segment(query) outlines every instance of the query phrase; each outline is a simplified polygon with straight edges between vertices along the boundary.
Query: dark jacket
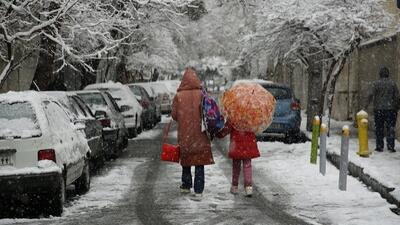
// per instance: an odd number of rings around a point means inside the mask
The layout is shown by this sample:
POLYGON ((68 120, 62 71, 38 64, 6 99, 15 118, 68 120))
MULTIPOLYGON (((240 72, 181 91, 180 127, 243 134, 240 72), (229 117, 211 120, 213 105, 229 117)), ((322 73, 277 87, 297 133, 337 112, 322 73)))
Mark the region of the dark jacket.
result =
POLYGON ((228 121, 223 129, 218 133, 217 132, 217 137, 221 138, 230 133, 230 140, 229 151, 228 156, 233 159, 239 159, 239 160, 256 158, 260 156, 260 153, 258 149, 256 137, 253 132, 249 132, 239 131, 234 128, 228 121))
POLYGON ((178 143, 180 147, 180 161, 182 166, 187 166, 206 165, 214 163, 212 154, 210 141, 206 133, 201 131, 201 114, 200 114, 202 94, 201 93, 201 82, 198 78, 193 70, 188 69, 185 73, 173 101, 172 108, 172 118, 178 122, 178 143))
POLYGON ((373 82, 370 90, 365 108, 367 108, 369 104, 373 101, 374 106, 374 110, 396 110, 396 112, 399 108, 399 103, 400 97, 398 88, 395 82, 389 78, 381 78, 378 80, 373 82))

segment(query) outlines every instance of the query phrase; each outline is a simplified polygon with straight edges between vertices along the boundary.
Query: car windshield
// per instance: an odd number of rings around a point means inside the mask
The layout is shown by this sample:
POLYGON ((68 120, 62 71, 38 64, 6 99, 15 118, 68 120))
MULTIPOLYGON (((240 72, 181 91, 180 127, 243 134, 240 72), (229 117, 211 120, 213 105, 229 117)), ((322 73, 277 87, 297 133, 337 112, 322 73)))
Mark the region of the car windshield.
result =
POLYGON ((140 88, 136 86, 129 86, 130 90, 135 94, 133 95, 140 96, 141 96, 140 88))
MULTIPOLYGON (((113 88, 111 89, 112 88, 108 89, 110 92, 113 98, 117 100, 117 101, 121 101, 121 100, 126 98, 126 92, 124 90, 120 89, 113 88)), ((140 97, 140 94, 139 95, 140 97)))
POLYGON ((16 102, 12 103, 4 102, 0 102, 0 138, 11 137, 18 138, 37 137, 41 136, 41 130, 35 113, 30 103, 26 102, 16 102))
POLYGON ((93 109, 93 106, 97 105, 98 106, 107 106, 107 105, 104 99, 100 93, 80 93, 78 94, 81 98, 89 107, 93 109))
POLYGON ((154 83, 153 86, 154 84, 153 88, 154 86, 154 91, 158 94, 159 94, 169 93, 169 91, 165 85, 160 83, 154 83))
POLYGON ((287 99, 291 98, 291 92, 286 88, 278 87, 264 86, 264 88, 268 90, 277 100, 283 99, 287 99))

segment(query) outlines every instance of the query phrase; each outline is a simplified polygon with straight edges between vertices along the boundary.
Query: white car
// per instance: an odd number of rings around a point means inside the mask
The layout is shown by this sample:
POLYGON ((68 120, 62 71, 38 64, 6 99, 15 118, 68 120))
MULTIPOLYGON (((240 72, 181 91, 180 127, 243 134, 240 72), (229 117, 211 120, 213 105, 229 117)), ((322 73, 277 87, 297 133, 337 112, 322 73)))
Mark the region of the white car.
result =
POLYGON ((171 93, 174 95, 177 93, 177 89, 179 88, 181 81, 179 80, 161 80, 163 81, 159 81, 157 82, 165 84, 170 92, 171 93))
POLYGON ((124 115, 125 126, 128 130, 129 136, 130 138, 134 137, 143 130, 143 125, 141 120, 143 108, 137 100, 135 96, 131 91, 128 86, 124 85, 120 83, 115 83, 110 81, 106 83, 98 83, 89 85, 84 88, 86 90, 107 90, 112 96, 116 101, 121 110, 123 117, 124 115))
POLYGON ((161 108, 161 99, 157 93, 154 89, 150 84, 151 83, 145 82, 139 82, 141 83, 136 83, 134 84, 138 85, 142 87, 146 90, 149 95, 151 101, 155 104, 156 110, 156 121, 159 122, 161 121, 161 115, 162 117, 161 108))
POLYGON ((37 205, 45 209, 44 213, 58 216, 62 215, 66 186, 74 183, 77 193, 86 193, 90 187, 90 179, 89 166, 90 150, 81 127, 74 125, 59 102, 49 96, 32 91, 26 92, 11 92, 0 95, 0 198, 2 202, 0 208, 8 202, 18 202, 22 204, 28 203, 37 205))
POLYGON ((161 100, 161 112, 164 113, 170 113, 172 109, 172 102, 175 94, 171 91, 169 90, 167 85, 165 83, 157 82, 149 82, 149 84, 158 95, 160 100, 161 100))

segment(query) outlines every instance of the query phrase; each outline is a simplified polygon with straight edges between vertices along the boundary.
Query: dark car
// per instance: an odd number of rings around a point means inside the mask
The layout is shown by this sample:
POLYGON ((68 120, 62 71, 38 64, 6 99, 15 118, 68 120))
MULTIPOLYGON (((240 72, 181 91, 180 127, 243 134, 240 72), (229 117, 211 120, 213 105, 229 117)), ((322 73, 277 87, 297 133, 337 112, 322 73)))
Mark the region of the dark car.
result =
POLYGON ((101 122, 103 129, 103 133, 104 147, 106 154, 106 159, 115 158, 122 152, 122 149, 127 147, 128 141, 128 135, 127 130, 125 126, 123 116, 119 107, 111 95, 107 91, 91 90, 85 91, 76 91, 77 95, 85 102, 94 113, 97 120, 101 122))
POLYGON ((94 169, 100 166, 104 163, 105 153, 103 148, 102 127, 101 123, 97 120, 92 112, 79 96, 74 93, 68 92, 54 91, 42 92, 55 98, 70 112, 69 116, 76 126, 80 124, 84 125, 84 132, 89 146, 91 150, 91 168, 94 169))
POLYGON ((156 122, 160 122, 161 120, 162 115, 161 110, 161 99, 150 83, 136 83, 134 84, 144 88, 148 94, 152 105, 154 105, 155 108, 155 112, 156 122))
POLYGON ((137 98, 139 102, 143 108, 143 114, 142 112, 143 119, 145 126, 147 129, 151 129, 158 121, 156 107, 155 103, 152 101, 146 89, 139 85, 133 84, 129 84, 128 86, 137 98))
POLYGON ((283 84, 277 83, 261 80, 239 80, 235 81, 233 85, 243 82, 255 82, 261 85, 267 90, 275 97, 276 101, 276 106, 274 115, 273 120, 270 126, 262 133, 257 135, 260 138, 269 135, 277 134, 282 135, 289 141, 294 138, 299 137, 300 133, 301 115, 301 111, 300 102, 295 96, 292 90, 289 86, 283 84))

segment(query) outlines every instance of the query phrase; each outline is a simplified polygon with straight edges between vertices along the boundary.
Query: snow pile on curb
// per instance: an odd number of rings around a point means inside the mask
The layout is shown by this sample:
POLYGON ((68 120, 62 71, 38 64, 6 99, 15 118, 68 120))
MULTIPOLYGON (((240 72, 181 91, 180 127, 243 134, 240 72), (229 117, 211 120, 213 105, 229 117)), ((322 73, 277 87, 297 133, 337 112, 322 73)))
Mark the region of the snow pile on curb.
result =
MULTIPOLYGON (((260 171, 262 175, 270 177, 282 186, 289 195, 289 212, 294 214, 306 220, 315 221, 322 223, 339 224, 369 224, 373 225, 378 224, 399 224, 400 218, 389 211, 390 205, 375 192, 371 192, 357 180, 348 176, 348 184, 347 191, 343 192, 338 189, 338 183, 339 171, 330 164, 327 165, 327 172, 326 176, 319 175, 319 165, 309 164, 311 143, 287 145, 280 143, 265 142, 259 144, 262 157, 254 160, 254 170, 260 171)), ((255 183, 264 196, 268 196, 272 194, 267 192, 270 184, 264 183, 262 177, 253 177, 255 183)), ((340 146, 337 142, 335 146, 340 146)))

